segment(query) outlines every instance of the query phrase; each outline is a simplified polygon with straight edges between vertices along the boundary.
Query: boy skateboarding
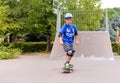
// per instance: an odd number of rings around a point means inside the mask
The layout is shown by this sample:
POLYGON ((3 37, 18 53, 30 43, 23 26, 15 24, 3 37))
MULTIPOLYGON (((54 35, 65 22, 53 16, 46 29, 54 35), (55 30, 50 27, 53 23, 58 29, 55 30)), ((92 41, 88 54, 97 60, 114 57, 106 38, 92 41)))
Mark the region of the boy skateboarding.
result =
POLYGON ((73 16, 71 13, 66 13, 65 18, 64 16, 65 22, 65 23, 62 27, 59 32, 59 41, 62 46, 63 46, 64 50, 66 53, 66 61, 64 65, 64 68, 67 69, 73 68, 73 65, 71 64, 70 63, 71 60, 74 55, 75 50, 74 50, 73 46, 74 42, 74 39, 77 46, 79 42, 78 41, 78 32, 75 26, 75 25, 72 24, 73 16))

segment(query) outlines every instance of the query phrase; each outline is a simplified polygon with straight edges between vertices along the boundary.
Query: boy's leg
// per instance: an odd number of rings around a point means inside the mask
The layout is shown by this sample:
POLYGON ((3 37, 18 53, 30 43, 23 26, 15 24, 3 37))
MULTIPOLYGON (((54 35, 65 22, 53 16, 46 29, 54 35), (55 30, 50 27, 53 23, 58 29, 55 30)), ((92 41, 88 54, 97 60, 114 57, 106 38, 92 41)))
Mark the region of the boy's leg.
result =
POLYGON ((72 57, 67 55, 66 56, 66 63, 70 63, 72 57))
POLYGON ((72 68, 73 66, 74 65, 70 64, 70 62, 73 56, 75 51, 74 52, 73 45, 71 44, 66 43, 68 44, 64 44, 64 49, 66 53, 66 61, 65 65, 67 68, 67 66, 72 68))
POLYGON ((69 52, 71 49, 71 45, 67 43, 65 43, 63 47, 64 47, 64 51, 66 52, 66 63, 69 63, 71 61, 72 55, 71 57, 69 52))

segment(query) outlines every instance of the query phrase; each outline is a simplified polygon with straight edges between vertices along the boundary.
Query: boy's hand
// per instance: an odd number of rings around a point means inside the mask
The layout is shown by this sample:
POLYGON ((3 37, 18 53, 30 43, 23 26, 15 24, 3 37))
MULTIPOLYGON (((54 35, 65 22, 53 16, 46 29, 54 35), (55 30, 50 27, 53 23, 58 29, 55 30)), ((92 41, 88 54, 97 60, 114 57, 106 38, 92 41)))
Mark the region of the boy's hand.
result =
POLYGON ((63 45, 63 41, 60 41, 60 45, 63 45))
POLYGON ((79 43, 79 41, 75 41, 75 44, 78 45, 79 43))

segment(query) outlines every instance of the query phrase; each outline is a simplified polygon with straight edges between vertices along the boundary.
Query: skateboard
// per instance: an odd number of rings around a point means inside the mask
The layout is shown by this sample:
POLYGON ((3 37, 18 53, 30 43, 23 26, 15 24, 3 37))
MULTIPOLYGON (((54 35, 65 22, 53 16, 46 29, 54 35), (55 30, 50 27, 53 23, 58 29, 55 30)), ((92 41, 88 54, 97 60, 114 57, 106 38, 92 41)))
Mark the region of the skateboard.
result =
POLYGON ((73 68, 74 67, 70 68, 63 67, 62 69, 62 73, 69 73, 73 72, 73 68))

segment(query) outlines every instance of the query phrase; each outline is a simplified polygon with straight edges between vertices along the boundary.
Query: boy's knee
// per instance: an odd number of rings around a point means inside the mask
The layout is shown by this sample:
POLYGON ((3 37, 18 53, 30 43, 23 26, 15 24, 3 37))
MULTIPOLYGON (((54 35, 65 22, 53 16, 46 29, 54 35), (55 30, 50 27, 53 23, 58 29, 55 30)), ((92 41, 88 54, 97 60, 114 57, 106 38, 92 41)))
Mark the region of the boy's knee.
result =
POLYGON ((68 52, 67 50, 67 55, 73 57, 74 55, 75 50, 69 50, 68 52))

